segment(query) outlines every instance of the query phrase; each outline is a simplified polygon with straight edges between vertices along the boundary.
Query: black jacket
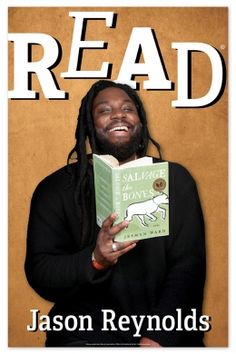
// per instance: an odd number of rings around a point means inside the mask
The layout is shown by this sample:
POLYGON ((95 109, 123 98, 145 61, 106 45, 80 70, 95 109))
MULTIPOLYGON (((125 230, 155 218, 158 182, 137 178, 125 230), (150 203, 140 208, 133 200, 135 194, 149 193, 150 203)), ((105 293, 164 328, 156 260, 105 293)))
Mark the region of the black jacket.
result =
MULTIPOLYGON (((51 318, 56 315, 69 316, 67 315, 82 316, 90 315, 93 321, 93 331, 79 330, 69 331, 65 329, 59 331, 51 330, 47 332, 47 346, 62 346, 69 341, 90 345, 136 345, 144 335, 167 347, 180 346, 202 346, 203 331, 198 329, 202 306, 205 275, 205 257, 204 226, 201 208, 195 182, 186 169, 176 163, 169 163, 170 213, 170 235, 140 241, 134 249, 121 257, 116 265, 106 271, 99 271, 92 268, 91 257, 99 228, 95 225, 94 241, 83 249, 79 249, 79 228, 74 199, 75 182, 71 182, 71 178, 65 166, 44 179, 37 187, 33 195, 29 219, 25 268, 27 279, 36 292, 44 298, 55 303, 50 313, 51 318), (102 331, 102 310, 113 310, 116 316, 115 322, 117 330, 102 331), (141 337, 135 336, 136 330, 131 318, 136 315, 138 321, 143 315, 143 323, 140 333, 141 337), (189 318, 188 324, 192 330, 183 327, 185 317, 196 313, 196 324, 189 318), (119 329, 119 317, 127 315, 131 321, 119 329), (150 329, 150 316, 155 316, 150 329), (156 319, 160 320, 161 328, 157 325, 156 319), (175 327, 170 330, 175 320, 175 327)), ((94 194, 90 193, 91 210, 94 209, 94 194)), ((96 223, 93 216, 90 223, 96 223)))

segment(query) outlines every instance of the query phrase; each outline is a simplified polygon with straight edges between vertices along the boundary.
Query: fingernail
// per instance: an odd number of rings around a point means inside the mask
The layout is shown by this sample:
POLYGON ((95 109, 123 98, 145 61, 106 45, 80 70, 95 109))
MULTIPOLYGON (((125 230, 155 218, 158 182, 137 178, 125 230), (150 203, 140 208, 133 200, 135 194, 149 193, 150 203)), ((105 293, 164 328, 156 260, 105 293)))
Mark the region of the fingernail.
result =
POLYGON ((129 222, 128 221, 124 221, 124 226, 127 228, 129 224, 129 222))
POLYGON ((118 213, 117 212, 113 212, 112 217, 115 221, 118 217, 118 213))

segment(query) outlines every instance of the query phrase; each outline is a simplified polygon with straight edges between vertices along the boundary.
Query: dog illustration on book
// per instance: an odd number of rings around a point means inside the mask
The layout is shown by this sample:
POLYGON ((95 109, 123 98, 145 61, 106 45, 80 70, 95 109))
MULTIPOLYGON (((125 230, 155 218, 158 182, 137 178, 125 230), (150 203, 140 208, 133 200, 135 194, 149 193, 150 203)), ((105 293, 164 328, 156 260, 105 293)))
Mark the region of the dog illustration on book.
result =
POLYGON ((134 216, 137 216, 141 223, 144 227, 148 226, 148 225, 145 221, 144 217, 146 216, 150 221, 154 221, 158 218, 154 215, 154 213, 159 212, 163 221, 166 217, 166 210, 159 205, 164 204, 169 204, 169 199, 167 194, 163 193, 160 194, 152 198, 145 201, 137 202, 131 204, 127 207, 126 212, 126 216, 123 220, 132 221, 134 216))

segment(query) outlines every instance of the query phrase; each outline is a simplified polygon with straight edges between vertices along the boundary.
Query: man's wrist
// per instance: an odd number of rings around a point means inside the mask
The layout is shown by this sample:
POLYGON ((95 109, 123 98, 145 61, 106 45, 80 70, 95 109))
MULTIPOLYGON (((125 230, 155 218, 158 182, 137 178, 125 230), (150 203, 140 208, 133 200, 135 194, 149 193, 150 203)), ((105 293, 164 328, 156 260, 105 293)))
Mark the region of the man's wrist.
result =
POLYGON ((91 261, 92 259, 92 264, 93 268, 95 268, 97 270, 103 270, 107 268, 107 267, 104 266, 98 262, 97 261, 95 257, 94 252, 92 253, 92 257, 91 261))

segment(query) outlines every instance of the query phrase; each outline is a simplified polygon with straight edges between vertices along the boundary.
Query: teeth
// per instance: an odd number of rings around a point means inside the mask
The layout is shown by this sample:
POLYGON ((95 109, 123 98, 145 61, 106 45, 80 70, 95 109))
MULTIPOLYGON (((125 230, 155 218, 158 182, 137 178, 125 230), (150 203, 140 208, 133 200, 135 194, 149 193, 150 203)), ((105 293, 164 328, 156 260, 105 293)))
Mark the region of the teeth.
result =
POLYGON ((119 126, 115 127, 109 130, 109 132, 118 131, 124 130, 124 131, 128 132, 128 127, 126 126, 119 126))

